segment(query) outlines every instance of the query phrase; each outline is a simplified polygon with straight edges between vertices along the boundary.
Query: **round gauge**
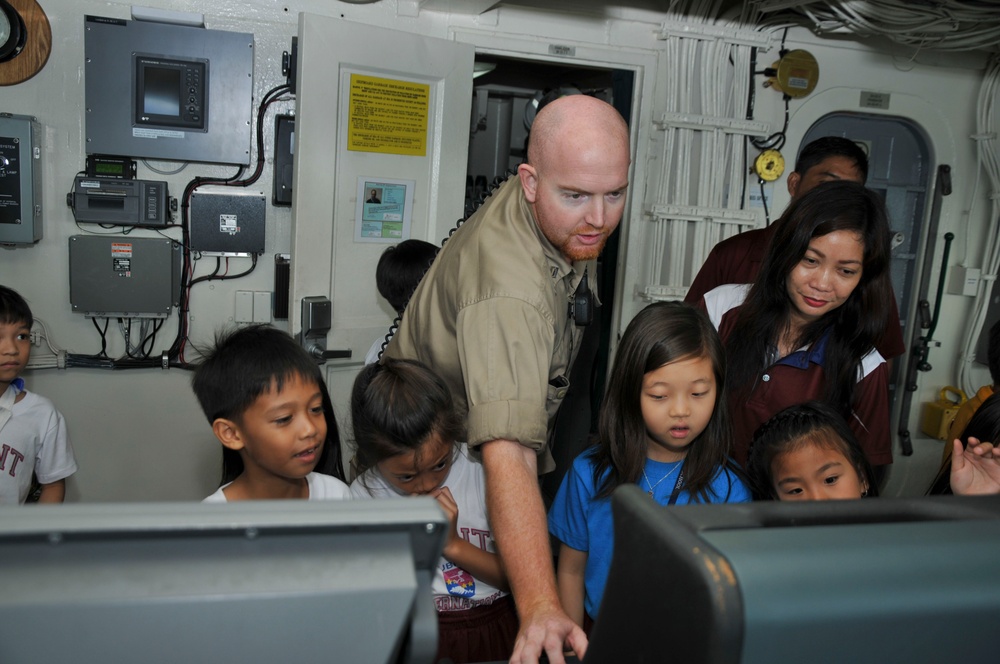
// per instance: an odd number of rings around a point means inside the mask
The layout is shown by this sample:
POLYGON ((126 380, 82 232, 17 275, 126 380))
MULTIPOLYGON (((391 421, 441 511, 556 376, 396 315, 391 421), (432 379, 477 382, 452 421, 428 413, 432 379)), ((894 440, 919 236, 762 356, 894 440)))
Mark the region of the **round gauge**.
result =
POLYGON ((769 182, 776 180, 781 176, 784 170, 785 166, 784 158, 779 151, 773 149, 769 149, 762 152, 754 161, 754 170, 760 179, 769 182))

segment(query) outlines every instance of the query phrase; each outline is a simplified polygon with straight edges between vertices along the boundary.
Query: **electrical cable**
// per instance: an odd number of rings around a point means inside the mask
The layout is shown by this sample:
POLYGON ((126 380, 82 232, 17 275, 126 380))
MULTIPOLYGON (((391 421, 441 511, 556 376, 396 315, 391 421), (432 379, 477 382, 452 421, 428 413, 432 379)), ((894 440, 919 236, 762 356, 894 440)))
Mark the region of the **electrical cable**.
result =
POLYGON ((771 14, 763 21, 784 20, 794 16, 807 20, 818 34, 849 33, 864 37, 881 36, 900 44, 921 49, 964 51, 985 49, 995 51, 1000 40, 1000 16, 995 3, 970 0, 939 0, 917 3, 894 0, 868 0, 861 2, 846 0, 818 0, 800 3, 791 9, 785 1, 760 0, 756 9, 763 14, 771 14))
POLYGON ((190 181, 184 190, 180 203, 182 236, 182 274, 178 310, 178 330, 174 341, 166 352, 171 365, 183 368, 189 368, 184 358, 184 350, 189 338, 189 324, 191 288, 194 284, 215 279, 235 279, 249 274, 257 267, 257 256, 253 254, 251 267, 244 272, 235 275, 219 276, 221 262, 217 261, 216 269, 206 277, 193 278, 194 266, 190 244, 190 201, 195 190, 202 186, 213 185, 244 187, 255 183, 261 176, 265 163, 263 129, 265 114, 270 105, 279 101, 288 101, 281 96, 292 89, 286 84, 271 89, 264 94, 258 107, 256 126, 256 144, 257 156, 255 169, 247 178, 242 179, 245 168, 241 167, 233 177, 222 179, 196 177, 190 181))

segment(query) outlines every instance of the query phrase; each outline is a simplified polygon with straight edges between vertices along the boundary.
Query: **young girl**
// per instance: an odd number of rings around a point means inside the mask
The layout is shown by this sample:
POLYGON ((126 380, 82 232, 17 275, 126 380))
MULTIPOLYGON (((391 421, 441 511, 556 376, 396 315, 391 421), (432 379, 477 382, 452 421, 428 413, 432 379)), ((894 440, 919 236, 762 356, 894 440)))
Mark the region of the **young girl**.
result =
POLYGON ((466 444, 455 444, 463 429, 447 387, 437 375, 418 361, 386 358, 380 363, 367 365, 357 377, 352 391, 351 408, 359 475, 350 486, 354 498, 385 498, 422 495, 434 497, 448 516, 452 526, 433 586, 439 625, 438 659, 449 658, 456 663, 509 660, 519 626, 485 509, 485 479, 482 466, 469 458, 466 444))
POLYGON ((563 609, 586 630, 597 615, 612 560, 613 533, 610 495, 621 484, 636 484, 662 505, 749 501, 750 495, 728 458, 731 425, 722 389, 725 378, 724 354, 719 337, 704 313, 682 303, 656 303, 645 308, 630 322, 621 340, 599 418, 599 443, 579 456, 564 478, 549 514, 549 530, 561 543, 556 577, 563 609))
POLYGON ((252 499, 304 499, 315 500, 349 498, 351 493, 343 480, 338 429, 329 395, 317 364, 290 335, 270 326, 258 325, 238 329, 219 336, 213 349, 196 370, 192 383, 197 398, 223 448, 222 486, 203 502, 223 502, 252 499))
POLYGON ((872 465, 892 463, 886 363, 874 348, 886 330, 891 288, 889 277, 889 231, 884 203, 878 195, 855 182, 831 181, 819 185, 794 201, 779 221, 754 284, 720 286, 704 296, 704 304, 725 343, 729 370, 728 398, 734 421, 734 457, 743 464, 755 429, 784 408, 809 400, 822 400, 836 409, 850 424, 872 465))
POLYGON ((850 499, 877 495, 877 488, 872 469, 854 435, 841 416, 832 407, 817 401, 812 401, 787 408, 771 418, 755 432, 749 455, 747 470, 755 500, 819 500, 850 499))

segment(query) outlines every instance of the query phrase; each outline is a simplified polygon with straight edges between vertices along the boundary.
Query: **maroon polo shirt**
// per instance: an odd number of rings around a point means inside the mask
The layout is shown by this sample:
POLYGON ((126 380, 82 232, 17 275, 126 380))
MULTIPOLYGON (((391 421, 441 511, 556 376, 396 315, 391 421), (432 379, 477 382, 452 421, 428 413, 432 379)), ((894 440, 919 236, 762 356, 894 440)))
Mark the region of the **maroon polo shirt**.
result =
MULTIPOLYGON (((729 393, 730 413, 734 430, 733 456, 741 466, 745 466, 751 440, 757 428, 775 414, 788 407, 808 401, 823 399, 827 377, 824 368, 826 338, 811 346, 791 353, 763 370, 749 396, 741 398, 729 393)), ((851 417, 848 422, 872 466, 892 463, 887 365, 879 353, 873 350, 862 362, 861 376, 855 390, 851 417)), ((711 291, 703 302, 724 343, 731 334, 746 292, 746 287, 728 286, 711 291)))

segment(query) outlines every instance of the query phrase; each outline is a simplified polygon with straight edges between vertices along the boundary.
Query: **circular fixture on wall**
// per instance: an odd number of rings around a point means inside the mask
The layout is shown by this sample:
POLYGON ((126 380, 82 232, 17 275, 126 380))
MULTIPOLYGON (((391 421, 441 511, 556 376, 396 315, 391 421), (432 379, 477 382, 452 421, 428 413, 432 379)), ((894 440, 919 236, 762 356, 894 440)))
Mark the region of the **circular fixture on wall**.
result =
POLYGON ((778 150, 769 149, 764 151, 755 159, 754 166, 754 170, 760 179, 767 182, 770 182, 778 179, 784 171, 785 165, 784 159, 782 155, 778 150))
POLYGON ((27 30, 23 19, 18 11, 5 0, 0 0, 0 62, 5 62, 14 58, 23 50, 27 37, 27 30))
POLYGON ((797 49, 783 53, 780 58, 767 72, 771 77, 768 82, 774 89, 781 92, 789 97, 798 98, 806 96, 814 90, 818 82, 819 69, 818 63, 813 55, 807 51, 801 49, 797 49))
POLYGON ((44 67, 51 51, 52 37, 49 20, 36 0, 0 0, 0 87, 18 84, 32 77, 44 67))

